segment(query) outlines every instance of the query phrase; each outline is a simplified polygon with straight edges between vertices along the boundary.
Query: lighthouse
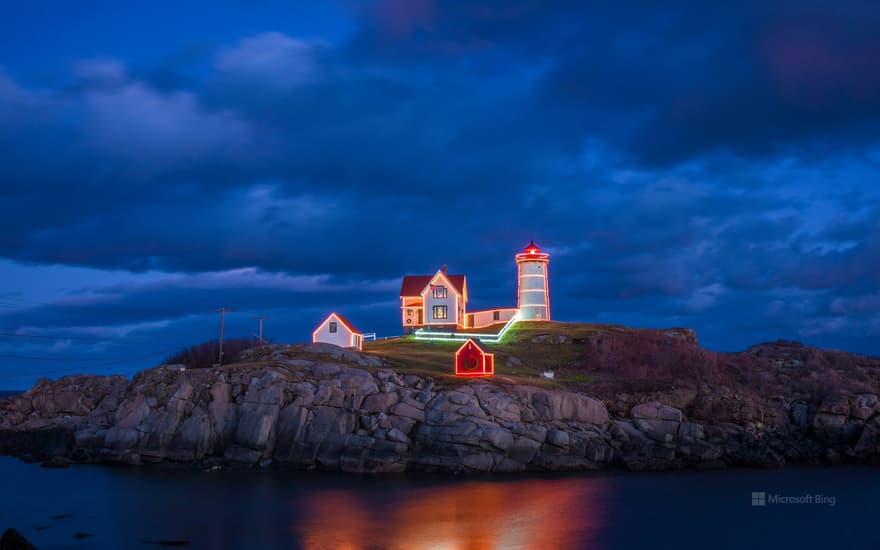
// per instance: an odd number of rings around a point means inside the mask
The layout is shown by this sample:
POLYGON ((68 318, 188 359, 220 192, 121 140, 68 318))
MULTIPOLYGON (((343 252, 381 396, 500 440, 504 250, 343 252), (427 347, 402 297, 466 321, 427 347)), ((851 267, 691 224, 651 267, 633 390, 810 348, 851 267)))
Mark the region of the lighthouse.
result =
POLYGON ((518 280, 517 303, 520 320, 550 320, 548 271, 549 265, 549 254, 543 252, 532 240, 521 253, 516 254, 515 258, 518 271, 518 280))

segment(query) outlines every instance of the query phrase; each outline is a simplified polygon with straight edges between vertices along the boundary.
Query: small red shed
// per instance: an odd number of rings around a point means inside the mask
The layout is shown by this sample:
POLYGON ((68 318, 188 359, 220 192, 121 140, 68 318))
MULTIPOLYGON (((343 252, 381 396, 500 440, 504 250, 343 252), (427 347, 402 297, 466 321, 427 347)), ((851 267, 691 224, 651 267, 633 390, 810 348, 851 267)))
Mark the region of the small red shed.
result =
POLYGON ((490 376, 494 374, 494 354, 489 351, 479 340, 469 339, 457 350, 455 357, 455 372, 457 376, 490 376))

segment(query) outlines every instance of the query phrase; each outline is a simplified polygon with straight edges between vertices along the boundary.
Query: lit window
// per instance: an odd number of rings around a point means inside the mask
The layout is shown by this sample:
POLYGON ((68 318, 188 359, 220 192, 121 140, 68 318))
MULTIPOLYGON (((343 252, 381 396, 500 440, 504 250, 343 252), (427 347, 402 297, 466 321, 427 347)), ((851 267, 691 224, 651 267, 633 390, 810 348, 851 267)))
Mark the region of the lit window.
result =
POLYGON ((433 315, 434 319, 448 319, 448 310, 447 306, 433 306, 433 315))
POLYGON ((442 285, 437 286, 433 287, 433 297, 436 299, 442 299, 447 298, 447 291, 446 287, 442 285))
POLYGON ((330 322, 329 325, 329 332, 332 333, 337 333, 337 322, 330 322))
POLYGON ((410 317, 412 317, 414 314, 414 309, 407 309, 406 311, 406 315, 410 317))

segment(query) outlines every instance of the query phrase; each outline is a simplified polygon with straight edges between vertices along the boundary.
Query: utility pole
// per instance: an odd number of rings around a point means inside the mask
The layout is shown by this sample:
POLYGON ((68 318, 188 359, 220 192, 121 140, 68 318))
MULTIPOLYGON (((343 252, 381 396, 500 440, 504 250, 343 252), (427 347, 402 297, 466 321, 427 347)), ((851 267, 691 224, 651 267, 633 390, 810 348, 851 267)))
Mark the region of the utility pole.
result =
POLYGON ((222 366, 223 350, 223 341, 225 318, 225 313, 233 310, 225 308, 214 309, 215 312, 221 312, 221 319, 219 337, 219 347, 218 362, 217 367, 222 366))
POLYGON ((263 337, 263 321, 267 319, 269 317, 261 316, 256 316, 258 317, 254 317, 259 321, 259 337, 258 335, 259 341, 263 344, 267 343, 264 341, 263 337))

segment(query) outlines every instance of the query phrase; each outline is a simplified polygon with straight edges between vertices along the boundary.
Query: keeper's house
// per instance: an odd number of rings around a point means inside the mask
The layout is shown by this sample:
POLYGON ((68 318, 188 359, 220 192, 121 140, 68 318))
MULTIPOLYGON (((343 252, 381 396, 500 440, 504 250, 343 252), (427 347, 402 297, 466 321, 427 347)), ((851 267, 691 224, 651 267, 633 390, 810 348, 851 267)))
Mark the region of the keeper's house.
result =
POLYGON ((407 275, 403 277, 400 294, 401 303, 402 325, 406 333, 419 329, 455 332, 464 329, 477 329, 509 321, 518 315, 518 320, 550 320, 549 281, 548 276, 549 254, 543 251, 532 241, 520 252, 515 255, 517 270, 517 307, 497 308, 478 311, 467 311, 468 292, 465 274, 449 274, 444 266, 432 275, 407 275))
POLYGON ((402 324, 407 333, 417 328, 428 326, 454 330, 465 325, 465 314, 467 299, 467 290, 466 279, 464 275, 449 274, 444 266, 433 275, 405 275, 403 279, 400 293, 402 314, 402 324))

